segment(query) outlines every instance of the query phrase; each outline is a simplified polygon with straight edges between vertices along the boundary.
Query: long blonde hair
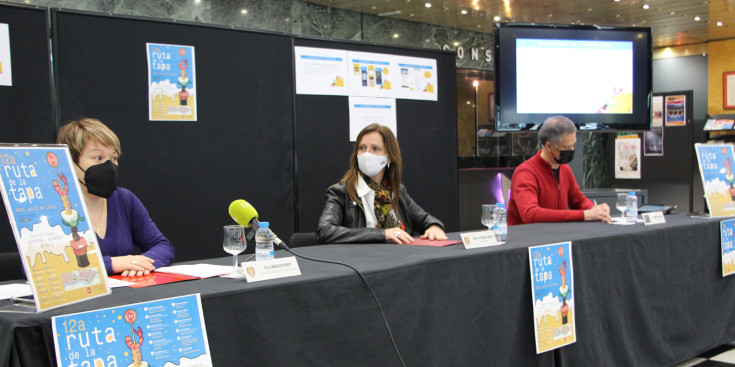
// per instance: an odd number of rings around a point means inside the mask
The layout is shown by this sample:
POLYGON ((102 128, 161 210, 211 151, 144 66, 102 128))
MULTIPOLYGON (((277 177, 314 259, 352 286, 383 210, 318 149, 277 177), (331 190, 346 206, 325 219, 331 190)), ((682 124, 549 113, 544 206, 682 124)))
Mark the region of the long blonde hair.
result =
POLYGON ((392 188, 392 205, 397 208, 400 194, 402 170, 402 162, 400 148, 397 140, 394 134, 388 127, 377 124, 370 124, 363 129, 357 137, 350 160, 350 167, 343 177, 340 182, 343 183, 351 199, 356 202, 361 202, 356 189, 357 180, 361 179, 357 159, 360 143, 364 135, 376 131, 381 134, 386 152, 391 162, 385 169, 384 180, 387 178, 392 188))

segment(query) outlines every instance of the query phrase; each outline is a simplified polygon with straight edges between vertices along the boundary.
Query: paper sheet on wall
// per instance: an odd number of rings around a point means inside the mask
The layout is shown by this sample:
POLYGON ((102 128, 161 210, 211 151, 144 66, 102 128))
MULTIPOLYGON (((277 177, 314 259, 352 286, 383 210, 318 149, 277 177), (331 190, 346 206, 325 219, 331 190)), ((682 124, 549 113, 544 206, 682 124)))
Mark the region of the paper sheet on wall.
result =
POLYGON ((640 150, 641 139, 634 135, 634 138, 627 137, 621 138, 617 138, 615 141, 615 165, 614 170, 616 179, 641 179, 641 148, 640 150))
POLYGON ((348 95, 348 87, 346 81, 348 74, 347 51, 343 50, 303 47, 294 47, 295 67, 296 89, 296 94, 323 95, 348 95))
POLYGON ((395 97, 405 99, 428 100, 437 101, 438 97, 437 76, 437 67, 435 59, 417 58, 395 56, 394 60, 397 65, 398 72, 400 73, 400 82, 395 84, 395 97))
POLYGON ((393 55, 347 51, 348 63, 348 67, 351 71, 349 75, 349 96, 355 96, 380 97, 395 97, 394 92, 395 80, 399 78, 393 59, 393 55))
POLYGON ((706 202, 711 216, 716 217, 732 216, 735 215, 735 175, 733 172, 732 166, 735 161, 735 155, 733 152, 733 146, 729 144, 695 144, 695 153, 697 157, 700 173, 702 179, 706 202))
POLYGON ((149 106, 149 121, 197 121, 196 65, 193 46, 147 43, 146 47, 148 64, 149 106))
POLYGON ((396 105, 395 98, 349 97, 349 105, 350 141, 356 141, 359 132, 366 126, 373 123, 377 123, 389 127, 397 137, 397 128, 396 105))
POLYGON ((12 86, 12 70, 10 50, 9 28, 8 24, 0 23, 0 86, 12 86))
POLYGON ((724 277, 735 273, 735 219, 720 221, 721 247, 722 276, 724 277))
POLYGON ((576 342, 576 320, 575 316, 576 300, 574 296, 574 282, 572 258, 572 242, 568 242, 528 247, 530 266, 535 339, 537 354, 571 344, 576 342))
POLYGON ((110 293, 106 271, 92 221, 87 210, 68 149, 65 145, 20 145, 0 144, 0 187, 27 278, 32 287, 37 311, 43 311, 105 295, 110 293))

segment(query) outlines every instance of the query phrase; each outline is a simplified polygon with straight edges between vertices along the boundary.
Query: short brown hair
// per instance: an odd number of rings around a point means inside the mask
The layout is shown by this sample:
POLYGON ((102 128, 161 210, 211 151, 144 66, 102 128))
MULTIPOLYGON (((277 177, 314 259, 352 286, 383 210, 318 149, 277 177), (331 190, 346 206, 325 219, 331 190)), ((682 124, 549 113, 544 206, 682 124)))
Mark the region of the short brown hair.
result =
POLYGON ((99 120, 91 118, 79 118, 61 127, 57 140, 58 144, 67 144, 73 161, 78 163, 79 157, 83 149, 89 140, 93 139, 106 146, 114 149, 117 153, 118 157, 122 155, 119 139, 115 133, 99 120))

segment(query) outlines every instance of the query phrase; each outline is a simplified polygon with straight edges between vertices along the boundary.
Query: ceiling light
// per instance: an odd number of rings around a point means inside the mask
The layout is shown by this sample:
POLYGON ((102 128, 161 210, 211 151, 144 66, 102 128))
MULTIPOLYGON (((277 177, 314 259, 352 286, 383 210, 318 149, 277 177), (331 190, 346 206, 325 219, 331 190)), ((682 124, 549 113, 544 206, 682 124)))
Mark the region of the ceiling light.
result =
POLYGON ((243 9, 239 12, 241 12, 241 14, 247 14, 248 12, 248 10, 247 9, 243 9))
POLYGON ((724 24, 720 21, 719 21, 715 24, 718 26, 722 26, 724 24))
POLYGON ((644 4, 642 7, 644 8, 642 9, 646 9, 646 10, 650 8, 648 4, 644 4))
POLYGON ((701 19, 699 16, 695 16, 694 19, 696 21, 700 21, 701 19))
POLYGON ((398 33, 394 33, 393 36, 393 38, 399 38, 399 34, 398 33))
POLYGON ((499 21, 502 19, 498 16, 496 16, 492 19, 495 21, 499 21))
POLYGON ((467 10, 463 9, 459 12, 464 15, 467 14, 467 10))
POLYGON ((429 8, 433 5, 432 4, 428 2, 423 5, 427 8, 429 8))
POLYGON ((457 41, 453 42, 454 47, 455 46, 458 46, 459 44, 459 42, 455 42, 457 41))
POLYGON ((474 80, 472 84, 473 84, 474 88, 475 87, 479 86, 479 82, 476 80, 474 80))

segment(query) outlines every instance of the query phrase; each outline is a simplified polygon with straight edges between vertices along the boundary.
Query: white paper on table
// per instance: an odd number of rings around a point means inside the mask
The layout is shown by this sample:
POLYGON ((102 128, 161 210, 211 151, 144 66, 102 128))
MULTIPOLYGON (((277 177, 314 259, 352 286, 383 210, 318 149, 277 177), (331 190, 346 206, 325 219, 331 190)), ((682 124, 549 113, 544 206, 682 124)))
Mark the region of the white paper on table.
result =
POLYGON ((177 274, 192 276, 200 278, 206 278, 213 277, 229 273, 233 267, 225 265, 218 265, 199 263, 200 264, 184 265, 177 265, 157 268, 155 272, 159 272, 177 274))
POLYGON ((138 283, 129 282, 113 278, 108 278, 109 280, 109 284, 110 288, 125 287, 133 285, 135 285, 138 283))
POLYGON ((0 285, 0 299, 9 299, 12 297, 22 297, 32 295, 32 291, 30 285, 25 283, 21 284, 12 284, 0 285))

